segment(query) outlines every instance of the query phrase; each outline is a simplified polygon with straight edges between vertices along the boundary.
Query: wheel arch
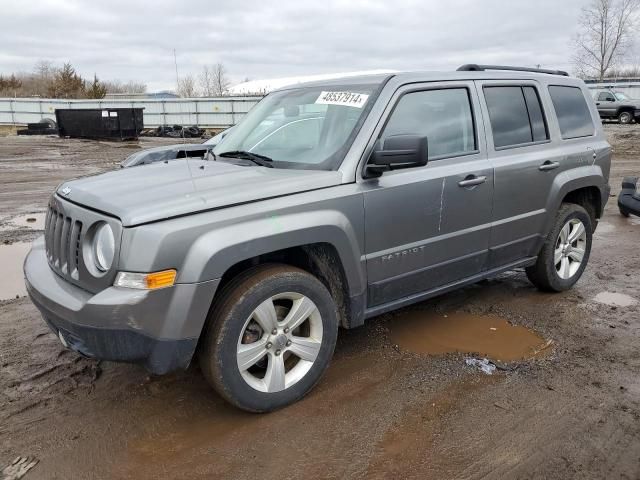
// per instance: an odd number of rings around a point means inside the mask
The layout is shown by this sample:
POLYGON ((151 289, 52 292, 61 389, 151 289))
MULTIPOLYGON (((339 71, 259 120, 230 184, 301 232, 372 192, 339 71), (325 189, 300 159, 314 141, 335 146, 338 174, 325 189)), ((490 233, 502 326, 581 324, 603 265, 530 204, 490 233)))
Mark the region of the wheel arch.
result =
POLYGON ((624 106, 619 107, 616 112, 616 116, 623 112, 629 112, 633 115, 635 108, 632 106, 628 105, 624 105, 624 106))
POLYGON ((552 227, 555 219, 555 214, 563 203, 572 203, 580 205, 588 211, 593 223, 594 229, 597 220, 602 216, 606 201, 607 183, 599 165, 590 165, 567 170, 557 175, 554 181, 547 204, 547 219, 545 223, 544 234, 548 233, 552 227))
POLYGON ((570 203, 582 206, 588 213, 591 218, 594 229, 598 219, 602 216, 603 210, 601 195, 600 190, 595 186, 587 186, 585 187, 581 187, 566 193, 561 202, 561 203, 570 203))
POLYGON ((360 244, 362 234, 359 227, 353 225, 343 213, 335 210, 325 210, 313 212, 290 214, 257 219, 212 230, 201 236, 192 244, 184 262, 183 269, 185 281, 197 282, 214 279, 220 279, 213 302, 223 287, 230 280, 253 266, 268 263, 280 263, 297 267, 309 272, 321 280, 329 290, 338 305, 342 327, 353 327, 362 324, 366 286, 366 278, 360 244))
MULTIPOLYGON (((256 266, 268 264, 283 264, 299 268, 313 275, 321 281, 336 302, 341 326, 347 328, 352 327, 362 315, 358 311, 358 306, 351 301, 351 289, 343 263, 336 247, 330 243, 318 242, 285 248, 268 252, 241 260, 228 267, 222 276, 218 288, 218 293, 237 276, 256 266)), ((217 301, 215 295, 213 301, 217 301)))

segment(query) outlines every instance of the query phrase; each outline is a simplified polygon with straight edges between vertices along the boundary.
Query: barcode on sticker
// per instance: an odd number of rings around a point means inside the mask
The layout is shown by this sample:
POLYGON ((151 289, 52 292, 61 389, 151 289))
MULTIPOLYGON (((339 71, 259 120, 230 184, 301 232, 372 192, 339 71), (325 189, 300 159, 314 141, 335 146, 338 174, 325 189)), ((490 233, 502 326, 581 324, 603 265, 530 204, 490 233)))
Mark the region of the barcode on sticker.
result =
POLYGON ((357 93, 353 92, 346 92, 322 91, 317 99, 315 103, 320 104, 334 105, 349 106, 358 108, 362 108, 366 102, 369 96, 368 94, 357 93))

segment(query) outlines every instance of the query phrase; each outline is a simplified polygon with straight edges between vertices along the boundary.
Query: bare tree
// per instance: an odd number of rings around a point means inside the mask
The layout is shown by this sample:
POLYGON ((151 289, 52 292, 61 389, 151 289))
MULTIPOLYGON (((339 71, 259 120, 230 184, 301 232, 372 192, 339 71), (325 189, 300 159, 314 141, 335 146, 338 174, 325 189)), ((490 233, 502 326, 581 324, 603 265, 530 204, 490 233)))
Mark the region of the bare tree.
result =
POLYGON ((39 60, 34 67, 34 74, 42 79, 47 81, 51 79, 57 70, 52 61, 46 60, 39 60))
POLYGON ((203 96, 212 97, 217 97, 227 95, 230 86, 230 82, 227 76, 226 69, 223 64, 219 63, 211 66, 204 66, 199 78, 199 82, 203 96))
POLYGON ((214 82, 212 69, 208 66, 204 66, 202 71, 199 76, 199 83, 201 91, 203 96, 208 97, 215 96, 214 82))
POLYGON ((632 43, 636 27, 636 14, 640 4, 640 0, 592 0, 590 4, 583 8, 579 21, 580 31, 575 39, 576 52, 574 58, 574 62, 579 75, 596 77, 601 80, 605 77, 611 68, 617 66, 624 57, 632 43))
POLYGON ((189 98, 197 96, 196 83, 193 75, 189 74, 179 79, 178 83, 177 94, 182 97, 189 98))
POLYGON ((222 63, 218 63, 213 66, 213 71, 214 85, 215 87, 214 92, 216 96, 223 96, 227 94, 230 86, 230 82, 227 76, 226 69, 222 63))

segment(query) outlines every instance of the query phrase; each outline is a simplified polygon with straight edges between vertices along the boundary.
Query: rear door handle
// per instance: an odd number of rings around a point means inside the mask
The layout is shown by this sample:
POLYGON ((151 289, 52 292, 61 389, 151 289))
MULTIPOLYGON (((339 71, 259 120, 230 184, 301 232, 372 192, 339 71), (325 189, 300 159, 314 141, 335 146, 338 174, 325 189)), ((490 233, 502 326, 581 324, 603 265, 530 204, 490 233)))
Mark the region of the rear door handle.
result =
POLYGON ((547 171, 555 169, 559 167, 560 163, 559 162, 545 161, 543 164, 538 167, 540 171, 547 171))
POLYGON ((487 178, 486 176, 480 176, 470 175, 463 180, 458 182, 459 187, 470 187, 479 185, 485 182, 487 178))

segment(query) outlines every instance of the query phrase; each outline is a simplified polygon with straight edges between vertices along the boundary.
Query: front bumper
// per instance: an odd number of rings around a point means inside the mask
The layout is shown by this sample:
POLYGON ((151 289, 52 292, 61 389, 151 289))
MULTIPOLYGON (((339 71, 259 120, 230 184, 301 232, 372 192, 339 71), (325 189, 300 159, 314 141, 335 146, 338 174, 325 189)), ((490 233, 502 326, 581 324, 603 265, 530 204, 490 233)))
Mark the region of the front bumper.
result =
POLYGON ((52 271, 48 264, 44 248, 44 242, 41 237, 35 241, 24 263, 25 282, 29 295, 51 329, 72 349, 86 356, 105 360, 143 363, 152 373, 163 374, 173 370, 187 368, 193 355, 219 280, 190 284, 177 284, 169 288, 150 291, 110 287, 96 294, 84 290, 69 283, 52 271))

